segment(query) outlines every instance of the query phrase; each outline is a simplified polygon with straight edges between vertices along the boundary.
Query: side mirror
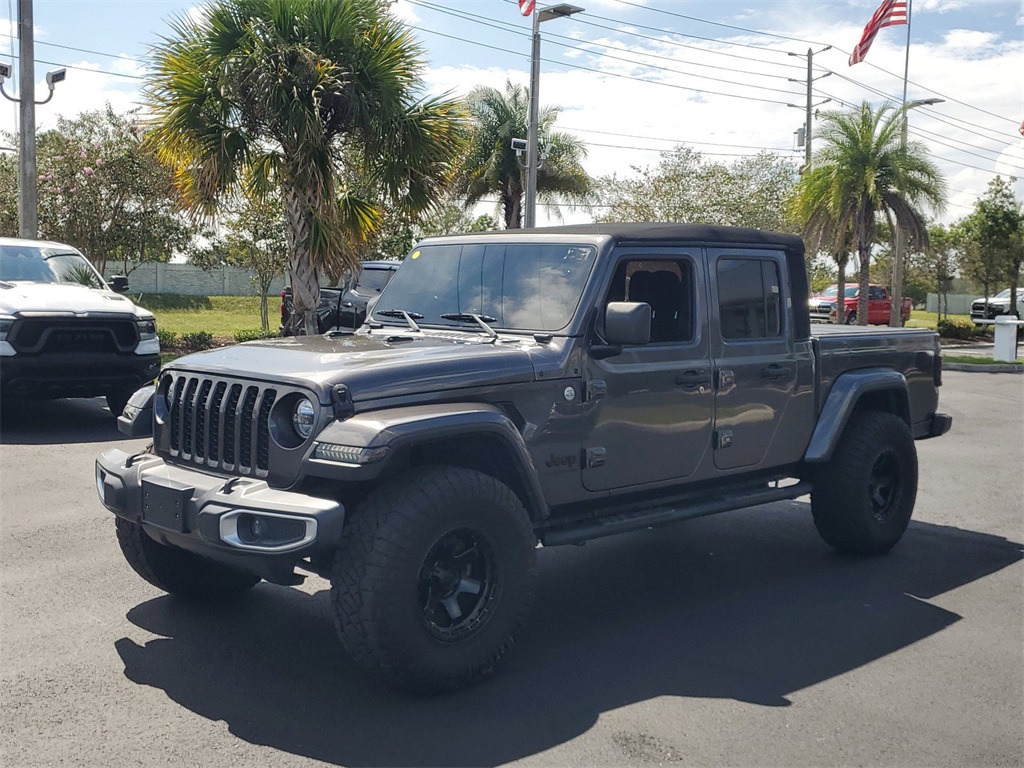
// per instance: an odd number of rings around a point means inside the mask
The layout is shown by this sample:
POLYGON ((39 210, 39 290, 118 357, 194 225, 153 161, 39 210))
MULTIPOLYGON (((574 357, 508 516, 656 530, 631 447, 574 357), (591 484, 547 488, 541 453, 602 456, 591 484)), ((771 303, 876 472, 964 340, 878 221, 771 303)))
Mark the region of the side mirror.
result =
POLYGON ((605 337, 609 345, 643 345, 650 342, 652 309, 649 304, 640 302, 611 302, 607 305, 605 317, 605 337))
POLYGON ((118 275, 116 276, 112 276, 109 281, 111 287, 114 292, 121 293, 127 292, 129 287, 128 277, 118 275))

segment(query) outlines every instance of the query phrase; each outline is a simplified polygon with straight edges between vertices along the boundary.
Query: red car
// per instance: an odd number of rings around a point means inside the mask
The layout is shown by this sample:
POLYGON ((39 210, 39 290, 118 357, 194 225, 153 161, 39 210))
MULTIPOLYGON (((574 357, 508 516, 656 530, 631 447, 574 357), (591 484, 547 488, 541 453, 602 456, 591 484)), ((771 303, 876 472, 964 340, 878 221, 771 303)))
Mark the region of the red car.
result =
MULTIPOLYGON (((891 301, 887 288, 879 285, 870 285, 868 300, 868 323, 876 325, 888 325, 891 311, 891 301)), ((812 321, 837 323, 836 300, 838 285, 831 285, 809 301, 810 313, 812 321)), ((844 313, 842 323, 855 324, 859 293, 859 286, 855 284, 846 284, 845 289, 844 313)), ((913 302, 907 296, 903 300, 902 315, 904 323, 909 319, 913 302)))

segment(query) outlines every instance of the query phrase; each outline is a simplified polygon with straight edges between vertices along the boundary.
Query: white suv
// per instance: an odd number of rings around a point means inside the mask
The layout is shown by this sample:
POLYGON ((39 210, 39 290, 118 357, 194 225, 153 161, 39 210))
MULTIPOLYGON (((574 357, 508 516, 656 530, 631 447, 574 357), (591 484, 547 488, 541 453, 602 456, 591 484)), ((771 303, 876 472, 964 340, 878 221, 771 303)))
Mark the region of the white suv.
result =
MULTIPOLYGON (((53 242, 0 238, 0 397, 43 399, 105 396, 112 415, 119 416, 133 391, 154 379, 160 368, 159 342, 153 315, 110 288, 93 266, 76 248, 53 242)), ((115 287, 121 291, 127 290, 127 279, 114 278, 115 287)))

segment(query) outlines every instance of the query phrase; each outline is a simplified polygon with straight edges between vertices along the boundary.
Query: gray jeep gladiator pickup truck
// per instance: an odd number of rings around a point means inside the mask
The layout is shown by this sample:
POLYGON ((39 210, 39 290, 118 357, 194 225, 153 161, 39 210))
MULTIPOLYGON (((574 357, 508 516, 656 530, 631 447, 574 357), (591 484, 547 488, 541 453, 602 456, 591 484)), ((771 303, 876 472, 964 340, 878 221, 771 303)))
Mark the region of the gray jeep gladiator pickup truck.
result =
POLYGON ((140 454, 108 449, 95 463, 101 503, 114 513, 118 541, 131 568, 161 590, 189 599, 227 599, 264 580, 294 586, 309 572, 328 578, 339 637, 352 656, 401 686, 429 690, 453 689, 484 677, 509 649, 532 604, 537 546, 564 544, 809 494, 813 519, 825 543, 845 552, 878 555, 897 543, 912 517, 918 473, 914 440, 945 434, 952 420, 937 411, 942 359, 932 331, 834 326, 810 329, 803 241, 794 236, 714 226, 665 224, 600 224, 443 237, 424 241, 408 255, 360 331, 266 340, 190 355, 165 366, 156 384, 135 394, 120 422, 127 435, 153 435, 153 446, 140 454))

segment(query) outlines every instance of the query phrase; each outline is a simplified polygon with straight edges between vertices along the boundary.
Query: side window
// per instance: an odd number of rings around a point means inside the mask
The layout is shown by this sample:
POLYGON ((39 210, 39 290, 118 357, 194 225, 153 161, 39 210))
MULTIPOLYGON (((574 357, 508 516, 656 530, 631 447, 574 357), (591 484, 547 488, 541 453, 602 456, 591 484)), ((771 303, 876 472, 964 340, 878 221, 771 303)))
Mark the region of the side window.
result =
POLYGON ((726 340, 741 340, 779 337, 782 331, 781 295, 779 271, 776 262, 767 259, 747 258, 720 258, 717 262, 717 279, 721 335, 726 340))
POLYGON ((885 300, 885 293, 884 289, 878 286, 869 286, 869 300, 885 300))
POLYGON ((668 342, 688 342, 693 340, 695 323, 695 283, 693 263, 687 259, 669 260, 648 260, 636 259, 619 263, 605 302, 620 301, 641 302, 648 303, 652 310, 651 343, 668 342))

